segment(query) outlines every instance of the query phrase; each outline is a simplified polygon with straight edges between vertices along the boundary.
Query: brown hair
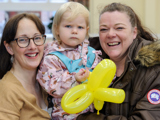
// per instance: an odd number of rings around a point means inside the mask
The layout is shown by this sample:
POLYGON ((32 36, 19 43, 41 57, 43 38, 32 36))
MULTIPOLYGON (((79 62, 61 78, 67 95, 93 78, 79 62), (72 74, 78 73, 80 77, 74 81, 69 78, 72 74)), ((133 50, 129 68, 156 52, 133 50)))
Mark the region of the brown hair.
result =
POLYGON ((113 12, 115 11, 124 12, 129 16, 132 27, 137 27, 138 32, 137 37, 141 37, 147 40, 151 41, 155 41, 156 39, 152 36, 152 32, 148 30, 145 29, 142 25, 140 20, 138 16, 133 10, 132 8, 126 5, 119 3, 112 3, 104 7, 100 14, 100 17, 103 13, 108 12, 113 12))
POLYGON ((7 51, 4 45, 4 41, 6 41, 6 43, 10 43, 15 37, 17 30, 19 22, 21 19, 26 18, 32 20, 35 24, 41 34, 44 34, 45 32, 45 28, 42 23, 40 19, 35 15, 34 14, 20 13, 22 14, 18 14, 14 16, 10 19, 9 20, 6 24, 4 29, 3 32, 1 40, 0 49, 0 79, 5 75, 3 74, 7 74, 5 73, 10 70, 12 66, 11 57, 11 56, 7 51))

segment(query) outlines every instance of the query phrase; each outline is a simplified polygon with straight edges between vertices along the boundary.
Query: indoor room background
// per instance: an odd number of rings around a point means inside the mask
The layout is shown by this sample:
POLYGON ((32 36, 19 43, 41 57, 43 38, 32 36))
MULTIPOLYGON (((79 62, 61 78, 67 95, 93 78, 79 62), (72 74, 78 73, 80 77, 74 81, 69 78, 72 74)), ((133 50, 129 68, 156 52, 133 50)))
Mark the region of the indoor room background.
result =
POLYGON ((35 13, 42 21, 46 29, 47 41, 53 40, 53 36, 51 32, 51 29, 52 21, 54 17, 56 10, 64 3, 70 1, 74 1, 79 2, 83 4, 89 9, 90 13, 90 29, 89 34, 91 37, 94 36, 98 36, 99 22, 99 13, 104 6, 110 3, 114 2, 118 2, 123 3, 132 7, 134 10, 139 16, 141 20, 143 25, 147 27, 160 38, 160 9, 159 4, 160 6, 160 0, 0 0, 0 38, 6 22, 9 18, 18 13, 24 12, 35 13))

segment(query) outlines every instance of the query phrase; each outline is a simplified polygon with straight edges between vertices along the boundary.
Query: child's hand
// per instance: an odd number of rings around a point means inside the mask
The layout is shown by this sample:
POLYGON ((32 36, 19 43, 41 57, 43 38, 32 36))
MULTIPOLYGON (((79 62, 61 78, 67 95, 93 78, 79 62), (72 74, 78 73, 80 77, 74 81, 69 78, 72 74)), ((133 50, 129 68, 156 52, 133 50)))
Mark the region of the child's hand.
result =
POLYGON ((78 82, 82 82, 86 80, 89 76, 90 73, 88 69, 87 69, 81 68, 83 69, 80 69, 78 73, 75 74, 75 78, 78 82))

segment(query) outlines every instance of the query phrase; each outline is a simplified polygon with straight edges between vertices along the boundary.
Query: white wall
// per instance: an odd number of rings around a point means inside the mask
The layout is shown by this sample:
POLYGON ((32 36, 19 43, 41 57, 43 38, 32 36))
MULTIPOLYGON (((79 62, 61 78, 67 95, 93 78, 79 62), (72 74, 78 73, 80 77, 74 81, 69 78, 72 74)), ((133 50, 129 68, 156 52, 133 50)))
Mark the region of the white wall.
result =
POLYGON ((55 11, 64 3, 50 3, 49 0, 45 3, 15 3, 11 2, 11 0, 8 1, 10 2, 6 3, 0 3, 0 10, 11 11, 55 11))

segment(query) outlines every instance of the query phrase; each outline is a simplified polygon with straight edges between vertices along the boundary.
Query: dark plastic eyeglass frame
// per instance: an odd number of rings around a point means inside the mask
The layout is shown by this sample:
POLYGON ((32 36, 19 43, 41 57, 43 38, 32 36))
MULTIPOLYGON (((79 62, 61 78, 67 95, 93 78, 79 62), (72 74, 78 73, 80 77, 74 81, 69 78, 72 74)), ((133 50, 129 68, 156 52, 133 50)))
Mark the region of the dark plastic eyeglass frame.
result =
POLYGON ((43 44, 39 45, 36 44, 34 40, 35 37, 30 38, 26 37, 27 38, 29 39, 28 45, 24 47, 19 46, 18 42, 17 41, 19 38, 16 38, 11 41, 16 41, 17 44, 20 48, 25 48, 29 46, 31 38, 36 46, 40 46, 44 44, 46 40, 46 35, 41 34, 43 35, 41 35, 36 35, 39 36, 45 37, 44 42, 43 44))

